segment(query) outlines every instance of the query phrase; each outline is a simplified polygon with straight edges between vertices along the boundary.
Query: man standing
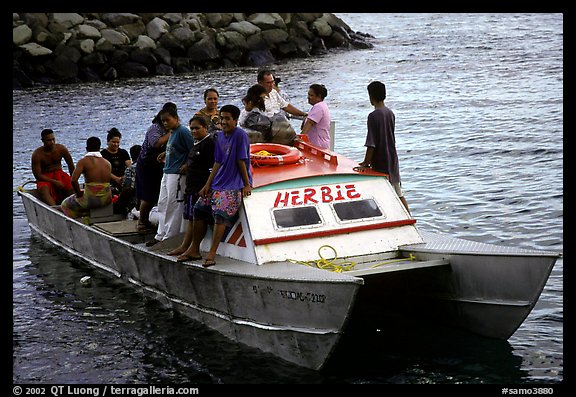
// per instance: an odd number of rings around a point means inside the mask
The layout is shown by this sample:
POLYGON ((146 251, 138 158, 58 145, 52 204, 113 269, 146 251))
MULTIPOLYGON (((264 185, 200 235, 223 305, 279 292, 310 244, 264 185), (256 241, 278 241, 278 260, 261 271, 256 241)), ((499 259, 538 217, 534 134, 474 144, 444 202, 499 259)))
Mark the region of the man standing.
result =
POLYGON ((35 150, 32 155, 31 162, 32 171, 36 180, 39 197, 42 201, 51 206, 60 204, 63 199, 74 192, 72 187, 70 175, 63 171, 61 163, 62 158, 67 163, 70 174, 75 170, 74 163, 68 149, 63 144, 57 144, 53 130, 49 129, 44 129, 41 133, 41 138, 43 145, 35 150))
POLYGON ((386 97, 386 89, 385 84, 379 81, 374 81, 367 86, 370 102, 374 106, 374 110, 368 115, 367 124, 368 131, 365 143, 366 151, 364 161, 360 163, 359 170, 370 168, 389 175, 389 180, 407 211, 410 213, 407 202, 403 195, 399 169, 399 162, 395 142, 395 116, 392 110, 385 106, 384 101, 386 97))
POLYGON ((241 207, 243 199, 251 195, 252 185, 252 175, 250 167, 250 143, 247 133, 241 128, 237 126, 240 109, 232 105, 225 105, 220 110, 222 130, 218 132, 215 140, 214 163, 210 174, 206 183, 198 193, 200 197, 193 208, 194 227, 193 233, 196 246, 190 250, 195 256, 199 256, 199 245, 207 231, 207 223, 213 219, 214 225, 211 247, 203 264, 205 268, 216 264, 215 259, 218 247, 225 233, 227 227, 232 227, 238 218, 238 212, 241 207))
POLYGON ((170 137, 167 143, 164 159, 163 175, 161 180, 158 204, 159 223, 155 238, 145 243, 149 247, 178 234, 185 230, 183 223, 185 180, 186 168, 186 162, 189 152, 194 145, 194 140, 190 131, 181 123, 176 109, 168 109, 160 116, 165 129, 171 131, 170 137))
POLYGON ((97 137, 91 137, 87 139, 86 148, 87 152, 83 158, 78 161, 71 178, 72 183, 75 193, 65 199, 61 205, 62 211, 68 216, 74 218, 78 218, 89 215, 90 209, 104 207, 112 203, 112 199, 110 182, 112 173, 111 163, 102 157, 100 150, 101 140, 97 137), (84 190, 81 190, 78 181, 82 174, 84 177, 84 190))
POLYGON ((257 77, 258 83, 266 88, 268 95, 265 101, 265 110, 264 112, 266 116, 271 117, 283 110, 295 116, 306 117, 308 114, 298 109, 289 103, 282 97, 278 91, 274 89, 275 81, 273 74, 270 70, 261 70, 257 77))

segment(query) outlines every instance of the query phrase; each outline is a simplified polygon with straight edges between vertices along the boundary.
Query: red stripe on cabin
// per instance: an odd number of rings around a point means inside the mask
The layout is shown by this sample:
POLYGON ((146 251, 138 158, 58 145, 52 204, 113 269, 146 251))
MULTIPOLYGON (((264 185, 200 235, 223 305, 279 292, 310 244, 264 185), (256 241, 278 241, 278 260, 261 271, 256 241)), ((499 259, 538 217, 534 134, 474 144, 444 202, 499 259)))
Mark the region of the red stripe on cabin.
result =
POLYGON ((269 238, 257 239, 254 240, 254 245, 263 245, 296 240, 330 236, 335 235, 361 231, 395 227, 415 224, 417 219, 407 219, 395 221, 376 223, 377 224, 362 225, 330 230, 305 233, 294 235, 282 236, 269 238))
POLYGON ((244 237, 242 234, 242 238, 241 238, 239 243, 237 245, 241 247, 246 247, 246 242, 244 237))
POLYGON ((237 245, 236 244, 243 233, 242 225, 241 222, 238 222, 236 227, 229 236, 226 242, 233 245, 237 245))

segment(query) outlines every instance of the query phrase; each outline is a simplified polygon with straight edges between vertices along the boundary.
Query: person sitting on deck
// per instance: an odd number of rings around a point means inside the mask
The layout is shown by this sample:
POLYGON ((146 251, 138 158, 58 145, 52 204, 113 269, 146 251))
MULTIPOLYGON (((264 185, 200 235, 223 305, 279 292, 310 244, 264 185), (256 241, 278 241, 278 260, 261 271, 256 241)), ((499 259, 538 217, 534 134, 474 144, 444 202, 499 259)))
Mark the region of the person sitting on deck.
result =
POLYGON ((119 195, 122 189, 124 175, 126 169, 130 166, 132 162, 128 151, 120 147, 120 143, 122 138, 122 134, 117 128, 113 127, 107 132, 107 147, 102 149, 101 152, 102 156, 112 164, 112 176, 111 183, 113 195, 119 195))
POLYGON ((104 207, 112 203, 111 187, 110 183, 112 172, 112 168, 110 162, 102 157, 100 150, 101 140, 97 137, 91 137, 87 139, 86 153, 84 157, 78 161, 71 178, 72 185, 76 193, 68 197, 62 202, 61 207, 62 211, 68 216, 72 218, 78 218, 89 215, 90 209, 104 207), (85 176, 84 190, 81 190, 78 181, 81 175, 85 176))
POLYGON ((262 85, 256 84, 249 88, 246 95, 242 100, 244 107, 241 111, 238 121, 239 126, 246 131, 250 139, 250 143, 264 142, 270 137, 272 121, 269 117, 264 114, 265 108, 264 101, 267 95, 267 91, 262 85))
POLYGON ((67 164, 70 174, 74 171, 74 162, 66 146, 56 143, 53 129, 44 129, 41 133, 41 138, 43 145, 34 151, 31 158, 31 166, 37 185, 37 189, 40 200, 51 206, 60 204, 63 199, 74 192, 69 174, 62 170, 61 160, 64 159, 67 164))
POLYGON ((136 196, 136 170, 137 160, 141 151, 141 145, 133 145, 130 149, 130 155, 132 162, 130 166, 126 168, 123 179, 122 185, 122 189, 114 205, 114 213, 123 215, 124 217, 134 208, 139 209, 139 202, 136 196))

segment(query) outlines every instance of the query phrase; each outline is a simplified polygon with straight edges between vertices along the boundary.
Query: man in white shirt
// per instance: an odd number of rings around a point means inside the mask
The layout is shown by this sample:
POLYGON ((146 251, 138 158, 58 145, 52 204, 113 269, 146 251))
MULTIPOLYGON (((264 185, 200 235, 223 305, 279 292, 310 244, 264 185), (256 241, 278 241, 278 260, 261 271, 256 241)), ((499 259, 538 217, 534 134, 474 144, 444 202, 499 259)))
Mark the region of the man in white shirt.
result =
POLYGON ((293 115, 305 118, 308 114, 298 109, 286 101, 274 88, 275 80, 271 70, 261 70, 258 74, 258 83, 266 88, 268 95, 265 101, 265 110, 264 114, 271 117, 283 110, 293 115))

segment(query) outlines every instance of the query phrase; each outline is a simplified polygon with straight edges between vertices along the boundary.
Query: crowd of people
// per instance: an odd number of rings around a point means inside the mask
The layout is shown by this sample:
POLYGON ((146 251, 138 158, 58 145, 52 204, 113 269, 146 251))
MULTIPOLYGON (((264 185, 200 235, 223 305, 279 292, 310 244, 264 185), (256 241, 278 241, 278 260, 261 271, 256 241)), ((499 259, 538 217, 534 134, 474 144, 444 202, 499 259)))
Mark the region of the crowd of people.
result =
MULTIPOLYGON (((209 225, 213 226, 212 244, 204 260, 204 267, 215 266, 216 252, 226 229, 235 223, 243 200, 251 195, 252 179, 250 164, 250 143, 269 142, 291 144, 298 136, 285 116, 302 118, 301 133, 307 136, 310 143, 324 149, 330 148, 330 112, 325 100, 329 92, 323 84, 311 84, 307 93, 310 111, 304 112, 293 106, 279 90, 280 79, 275 77, 269 69, 258 72, 257 83, 249 88, 242 100, 244 109, 231 105, 219 106, 219 92, 214 88, 205 89, 203 97, 205 106, 194 114, 186 127, 181 120, 176 103, 166 102, 152 121, 145 134, 142 144, 131 146, 130 153, 121 147, 122 133, 116 128, 110 128, 106 138, 107 146, 101 149, 101 140, 97 137, 89 137, 86 142, 86 154, 75 165, 66 146, 56 142, 55 133, 50 129, 44 129, 41 134, 43 145, 32 153, 32 170, 36 179, 38 197, 48 205, 57 206, 67 215, 74 218, 88 216, 91 209, 113 205, 114 213, 125 216, 135 209, 138 217, 137 231, 144 234, 154 232, 154 227, 150 219, 151 211, 156 207, 159 221, 154 238, 145 244, 149 247, 184 232, 182 243, 167 254, 177 256, 177 261, 201 260, 200 245, 206 234, 209 225), (62 159, 67 163, 69 174, 62 169, 62 159), (80 176, 84 177, 83 190, 79 183, 80 176)), ((401 189, 398 159, 395 144, 395 115, 384 103, 387 90, 382 82, 371 82, 367 87, 370 101, 375 110, 368 115, 365 159, 355 169, 360 172, 368 168, 388 174, 390 181, 408 211, 408 206, 401 189)))

